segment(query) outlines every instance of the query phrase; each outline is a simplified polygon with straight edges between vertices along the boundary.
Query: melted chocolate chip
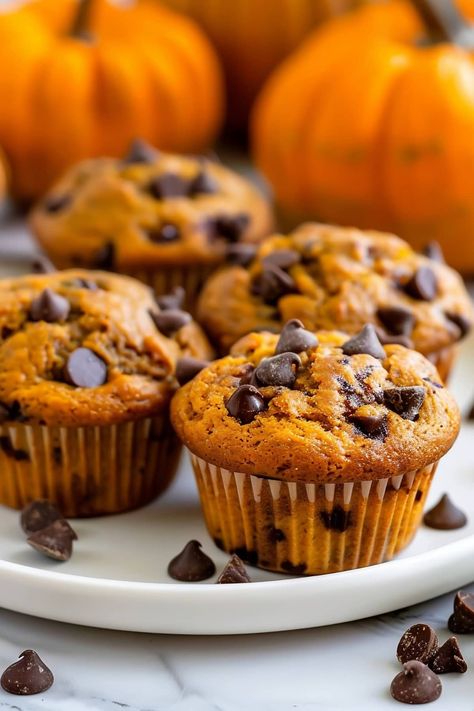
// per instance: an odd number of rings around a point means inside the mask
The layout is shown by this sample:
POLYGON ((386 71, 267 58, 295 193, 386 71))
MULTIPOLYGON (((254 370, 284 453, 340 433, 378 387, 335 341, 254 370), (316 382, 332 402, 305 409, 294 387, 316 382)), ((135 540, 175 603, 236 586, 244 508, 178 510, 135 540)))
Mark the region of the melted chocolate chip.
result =
POLYGON ((257 246, 249 243, 234 243, 228 245, 226 251, 226 260, 231 264, 246 267, 252 262, 256 255, 257 251, 257 246))
POLYGON ((305 329, 302 322, 296 319, 292 319, 285 324, 282 330, 274 353, 279 354, 289 352, 299 353, 317 347, 318 345, 318 339, 313 333, 305 329))
POLYGON ((428 625, 420 623, 412 626, 402 635, 397 648, 397 658, 402 664, 412 660, 416 660, 428 664, 435 655, 438 649, 438 639, 434 630, 428 625))
POLYGON ((279 528, 277 528, 271 527, 268 534, 269 539, 271 543, 277 543, 286 540, 286 536, 283 530, 279 528))
POLYGON ((159 153, 152 147, 142 139, 134 139, 131 144, 127 154, 126 155, 123 160, 123 164, 151 164, 155 163, 159 153))
POLYGON ((168 574, 173 578, 180 581, 189 582, 195 582, 207 579, 214 575, 216 570, 214 562, 201 550, 202 544, 195 540, 191 540, 176 557, 171 560, 168 567, 168 574))
POLYGON ((235 215, 223 215, 217 216, 209 221, 209 226, 214 237, 220 237, 225 239, 230 242, 237 242, 250 223, 250 218, 248 214, 244 213, 240 213, 235 215))
POLYGON ((70 305, 67 299, 54 292, 49 288, 46 288, 31 302, 29 314, 32 321, 44 321, 51 323, 67 320, 70 310, 70 305))
POLYGON ((460 314, 452 313, 445 313, 446 318, 450 321, 459 329, 460 333, 460 338, 464 338, 470 331, 472 327, 472 323, 469 319, 464 316, 460 314))
POLYGON ((147 237, 154 243, 166 243, 173 242, 179 239, 181 234, 179 227, 171 223, 163 223, 156 228, 146 230, 147 237))
POLYGON ((272 265, 263 266, 262 272, 254 279, 252 286, 252 292, 261 297, 264 302, 271 305, 276 303, 281 296, 296 292, 296 284, 291 276, 279 267, 272 265))
POLYGON ((351 511, 347 511, 337 504, 332 511, 320 511, 320 517, 325 527, 329 530, 333 530, 342 533, 346 531, 352 523, 352 518, 351 511))
POLYGON ((54 677, 51 671, 34 650, 25 650, 19 656, 19 660, 8 667, 2 674, 0 682, 3 689, 8 693, 23 696, 36 694, 45 692, 51 687, 54 682, 54 677))
POLYGON ((263 267, 274 266, 284 270, 286 270, 298 263, 302 259, 298 251, 287 249, 281 249, 268 254, 262 260, 263 267))
POLYGON ((64 369, 65 380, 71 385, 78 387, 90 388, 102 386, 107 380, 107 364, 89 348, 81 347, 73 351, 69 356, 64 369))
POLYGON ((40 553, 48 557, 58 561, 66 561, 70 559, 73 549, 73 540, 77 540, 77 536, 68 522, 64 519, 58 519, 46 527, 36 531, 27 538, 27 542, 36 550, 40 553))
POLYGON ((115 251, 115 246, 113 242, 107 242, 98 250, 95 256, 94 261, 95 267, 99 269, 109 270, 113 270, 115 266, 115 258, 116 256, 115 251))
POLYGON ((438 286, 436 274, 434 272, 430 267, 423 266, 418 268, 410 280, 406 283, 404 288, 407 294, 413 298, 418 300, 431 301, 435 299, 438 291, 438 286))
POLYGON ((461 528, 467 524, 467 518, 463 511, 458 508, 451 500, 448 494, 444 494, 435 506, 425 513, 423 520, 424 524, 431 528, 442 530, 452 530, 461 528))
POLYGON ((295 383, 298 369, 301 365, 301 359, 296 353, 286 352, 262 360, 254 372, 257 379, 258 383, 264 386, 280 386, 292 388, 295 383))
POLYGON ((183 385, 191 380, 202 370, 209 364, 209 361, 194 358, 192 357, 186 356, 178 359, 176 366, 176 378, 181 386, 183 385))
POLYGON ((50 259, 45 255, 39 255, 32 261, 32 272, 42 274, 53 273, 57 271, 50 259))
POLYGON ((62 211, 68 207, 72 200, 71 196, 67 194, 61 195, 52 195, 46 198, 44 202, 44 208, 48 213, 55 214, 62 211))
POLYGON ((424 248, 422 253, 427 257, 433 261, 440 263, 445 263, 444 255, 440 244, 435 241, 430 241, 424 248))
POLYGON ((395 335, 410 336, 413 330, 415 319, 413 314, 408 308, 398 306, 378 308, 377 315, 380 320, 389 333, 395 335))
POLYGON ((421 386, 402 386, 388 389, 384 391, 384 403, 386 407, 397 414, 404 419, 414 421, 417 419, 421 408, 424 402, 426 394, 426 389, 421 386))
POLYGON ((252 422, 259 413, 263 412, 266 408, 265 400, 259 390, 255 386, 245 384, 239 386, 230 397, 227 401, 226 406, 228 413, 242 424, 248 424, 252 422))
POLYGON ((193 197, 203 194, 213 194, 218 192, 219 187, 216 180, 208 173, 201 170, 191 181, 188 186, 188 196, 193 197))
POLYGON ((422 704, 429 703, 438 699, 442 691, 442 686, 440 681, 434 672, 421 662, 413 660, 403 664, 403 671, 398 674, 392 681, 390 689, 391 694, 394 699, 403 703, 410 704, 422 704))
POLYGON ((448 627, 452 632, 461 634, 474 633, 474 594, 464 591, 459 591, 456 595, 454 601, 454 611, 448 621, 448 627))
POLYGON ((149 190, 153 197, 159 200, 186 196, 188 191, 188 183, 182 177, 177 174, 171 173, 163 173, 152 180, 148 187, 149 190))
POLYGON ((28 535, 47 527, 55 521, 63 517, 55 505, 49 501, 44 499, 33 501, 24 508, 21 513, 20 520, 21 526, 24 532, 28 535))
POLYGON ((384 359, 386 354, 377 336, 374 326, 371 324, 366 324, 361 331, 343 344, 342 350, 345 355, 367 354, 379 359, 384 359))
POLYGON ((387 424, 387 414, 381 411, 379 412, 367 413, 355 413, 350 417, 351 421, 363 435, 371 439, 384 441, 388 433, 387 424))
POLYGON ((158 313, 152 312, 149 313, 159 331, 166 336, 170 336, 192 321, 192 317, 188 312, 177 309, 169 309, 158 313))
POLYGON ((218 585, 219 584, 251 583, 251 580, 243 563, 243 562, 235 553, 227 563, 217 580, 218 585))
POLYGON ((6 456, 17 461, 29 461, 30 457, 28 453, 24 450, 15 448, 10 440, 9 435, 2 435, 0 438, 0 447, 6 456))
POLYGON ((170 293, 164 295, 156 296, 156 302, 161 310, 180 310, 184 303, 185 299, 185 291, 183 287, 179 286, 175 286, 170 293))
POLYGON ((467 670, 467 664, 464 659, 458 643, 456 637, 450 637, 438 650, 436 654, 429 664, 430 668, 437 674, 452 673, 465 673, 467 670))

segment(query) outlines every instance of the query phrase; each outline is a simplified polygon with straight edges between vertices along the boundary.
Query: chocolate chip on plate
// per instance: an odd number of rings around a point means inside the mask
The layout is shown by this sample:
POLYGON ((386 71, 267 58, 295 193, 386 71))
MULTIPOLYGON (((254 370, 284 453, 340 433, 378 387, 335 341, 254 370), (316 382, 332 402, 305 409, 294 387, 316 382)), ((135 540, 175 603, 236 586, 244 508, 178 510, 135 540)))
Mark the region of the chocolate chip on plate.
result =
POLYGON ((81 347, 73 351, 69 356, 64 369, 65 378, 68 383, 77 387, 91 388, 103 385, 107 380, 107 366, 105 362, 91 350, 85 347, 81 347))
POLYGON ((442 691, 442 686, 440 681, 436 674, 427 666, 421 662, 413 660, 406 662, 403 666, 403 671, 398 674, 392 681, 390 689, 391 694, 394 699, 403 703, 410 704, 422 704, 429 703, 438 699, 442 691))
POLYGON ((46 665, 35 651, 29 649, 22 652, 19 656, 19 660, 10 665, 2 674, 0 682, 3 689, 8 693, 22 696, 38 694, 46 691, 51 687, 54 682, 54 677, 51 671, 46 665))
POLYGON ((64 519, 58 519, 48 526, 31 534, 26 540, 34 549, 48 557, 58 561, 65 561, 69 560, 72 554, 73 546, 73 540, 77 540, 77 536, 68 522, 64 519))
POLYGON ((367 354, 379 359, 385 359, 386 353, 381 344, 374 327, 372 324, 366 324, 359 333, 356 334, 342 345, 342 350, 345 355, 367 354))
POLYGON ((404 419, 415 421, 418 416, 425 399, 426 393, 426 389, 421 386, 402 386, 386 389, 383 394, 385 406, 389 409, 397 414, 404 419))
POLYGON ((167 294, 161 295, 156 297, 156 302, 159 306, 161 310, 180 310, 184 303, 185 299, 185 289, 181 286, 176 286, 167 294))
POLYGON ((285 270, 298 263, 301 259, 299 252, 289 249, 284 249, 280 250, 277 250, 266 255, 262 260, 263 267, 271 266, 275 266, 285 270))
POLYGON ((67 320, 70 310, 70 305, 67 299, 56 293, 49 288, 46 288, 31 302, 29 314, 32 321, 44 321, 51 323, 67 320))
POLYGON ((424 514, 423 521, 425 525, 431 528, 442 530, 452 530, 461 528, 467 524, 467 517, 463 511, 457 507, 445 492, 436 505, 424 514))
POLYGON ((275 354, 279 354, 287 352, 291 352, 298 353, 318 346, 318 339, 312 332, 304 328, 303 323, 297 319, 291 319, 283 327, 275 350, 275 354))
POLYGON ((427 624, 420 623, 412 626, 402 635, 397 648, 397 659, 402 663, 415 660, 428 664, 438 650, 438 639, 434 630, 427 624))
POLYGON ((452 632, 461 634, 474 633, 474 594, 466 591, 459 591, 454 598, 454 611, 448 621, 448 627, 452 632))
POLYGON ((132 142, 128 151, 122 162, 125 164, 152 164, 156 162, 157 156, 160 154, 156 150, 143 140, 136 138, 132 142))
POLYGON ((216 582, 220 584, 250 583, 251 581, 243 562, 238 556, 234 554, 224 567, 216 582))
POLYGON ((145 230, 148 239, 155 243, 166 243, 173 242, 180 238, 181 233, 179 227, 172 223, 163 223, 157 227, 145 230))
POLYGON ((409 336, 412 332, 414 326, 415 320, 414 316, 411 310, 401 306, 389 306, 385 307, 382 307, 377 310, 377 315, 385 328, 390 334, 397 335, 409 336))
POLYGON ((263 412, 266 408, 265 400, 259 390, 252 385, 246 384, 239 386, 230 397, 227 401, 226 406, 228 413, 242 424, 248 424, 252 422, 259 413, 263 412))
POLYGON ((436 274, 434 272, 430 267, 422 266, 417 269, 409 281, 404 286, 405 292, 410 296, 418 300, 431 301, 435 299, 438 291, 438 286, 436 274))
POLYGON ((297 372, 301 364, 301 359, 295 352, 286 352, 274 356, 263 359, 254 371, 258 383, 264 386, 280 386, 292 388, 296 380, 297 372))
POLYGON ((188 195, 192 197, 203 194, 213 194, 217 192, 219 188, 217 182, 208 172, 200 171, 191 181, 188 186, 188 195))
POLYGON ((249 243, 232 243, 227 246, 226 253, 226 259, 231 264, 246 267, 252 262, 257 252, 257 246, 249 243))
POLYGON ((445 313, 446 318, 456 326, 459 330, 459 338, 464 338, 470 331, 472 327, 472 323, 471 320, 460 314, 449 312, 445 313))
POLYGON ((40 499, 31 502, 23 508, 20 517, 20 523, 24 532, 28 535, 45 528, 55 521, 62 518, 62 514, 53 503, 45 499, 40 499))
POLYGON ((464 659, 458 643, 456 637, 450 637, 437 651, 435 655, 431 660, 429 664, 431 669, 437 674, 452 673, 450 672, 461 673, 465 673, 467 670, 467 664, 464 659))
POLYGON ((252 287, 252 292, 262 298, 265 303, 270 304, 274 304, 280 297, 296 292, 296 284, 292 277, 279 267, 270 264, 263 267, 262 271, 253 282, 252 287))
POLYGON ((188 312, 177 309, 169 309, 159 313, 149 312, 158 330, 166 336, 170 336, 184 326, 192 321, 192 317, 188 312))
POLYGON ((66 194, 61 194, 48 196, 45 200, 43 204, 45 209, 48 213, 55 214, 65 209, 70 204, 72 199, 70 195, 66 194))
POLYGON ((153 197, 157 199, 163 199, 181 197, 186 196, 188 189, 188 183, 180 175, 172 173, 163 173, 152 180, 149 185, 148 188, 153 197))
POLYGON ((440 244, 436 241, 432 241, 426 244, 422 252, 424 255, 433 261, 440 263, 444 263, 445 261, 443 252, 440 244))
POLYGON ((36 256, 32 263, 32 272, 42 274, 53 273, 57 271, 54 265, 49 258, 45 255, 40 254, 36 256))
POLYGON ((174 558, 170 562, 168 568, 168 574, 173 578, 180 581, 189 582, 195 582, 207 579, 214 575, 216 570, 214 562, 201 550, 202 544, 196 540, 191 540, 185 546, 181 552, 174 558))
POLYGON ((180 385, 184 385, 191 380, 202 370, 209 364, 209 361, 188 356, 184 356, 177 361, 175 375, 180 385))
POLYGON ((237 242, 241 237, 250 222, 250 218, 248 214, 244 213, 239 213, 235 215, 219 215, 210 220, 209 224, 215 236, 223 238, 231 242, 237 242))

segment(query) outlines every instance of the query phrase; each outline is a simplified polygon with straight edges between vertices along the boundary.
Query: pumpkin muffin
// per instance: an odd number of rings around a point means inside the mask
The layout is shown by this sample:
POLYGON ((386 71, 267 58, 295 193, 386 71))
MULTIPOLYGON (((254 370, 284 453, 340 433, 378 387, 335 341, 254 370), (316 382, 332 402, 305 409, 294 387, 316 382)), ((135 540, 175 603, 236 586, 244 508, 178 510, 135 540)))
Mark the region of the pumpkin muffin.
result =
POLYGON ((176 155, 156 151, 141 142, 135 142, 128 156, 122 160, 105 158, 80 163, 70 170, 35 209, 31 217, 31 226, 40 244, 58 268, 77 267, 101 268, 131 275, 152 286, 157 294, 167 293, 175 285, 185 286, 189 305, 193 305, 195 295, 208 274, 224 260, 228 244, 255 244, 272 230, 272 214, 268 203, 260 192, 247 180, 220 164, 205 158, 176 155))
POLYGON ((232 256, 235 263, 224 268, 210 278, 202 292, 198 308, 198 317, 224 354, 241 335, 264 329, 276 331, 290 318, 300 318, 311 330, 336 328, 348 333, 355 333, 367 322, 373 323, 383 343, 398 343, 420 351, 437 366, 442 378, 446 379, 456 354, 457 344, 469 331, 473 317, 471 301, 459 275, 443 263, 440 251, 432 244, 427 251, 428 256, 415 253, 406 242, 389 234, 310 223, 301 226, 288 236, 278 235, 270 237, 261 244, 254 255, 234 252, 232 256))
POLYGON ((210 364, 172 398, 171 419, 178 434, 190 451, 207 526, 217 545, 264 569, 301 574, 321 574, 370 565, 389 559, 406 546, 416 532, 437 462, 452 446, 460 427, 460 414, 453 398, 442 384, 436 368, 419 353, 396 344, 382 346, 371 323, 352 338, 339 332, 312 332, 305 329, 299 320, 290 320, 279 335, 266 332, 249 334, 234 345, 230 355, 210 364))
POLYGON ((58 505, 65 516, 86 516, 117 512, 143 505, 166 488, 176 469, 179 445, 169 422, 169 401, 178 384, 174 374, 178 363, 211 356, 207 339, 188 313, 181 311, 176 300, 180 294, 170 295, 160 308, 148 287, 130 278, 99 271, 71 270, 43 275, 29 275, 0 281, 0 503, 19 509, 33 499, 45 498, 58 505))

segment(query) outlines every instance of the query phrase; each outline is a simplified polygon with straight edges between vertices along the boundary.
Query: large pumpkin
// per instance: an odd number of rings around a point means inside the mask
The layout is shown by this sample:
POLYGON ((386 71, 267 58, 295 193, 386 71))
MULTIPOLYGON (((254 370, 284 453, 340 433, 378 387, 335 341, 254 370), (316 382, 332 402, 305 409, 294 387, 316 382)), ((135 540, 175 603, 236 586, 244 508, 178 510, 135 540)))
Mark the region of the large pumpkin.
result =
POLYGON ((249 109, 258 91, 273 68, 300 43, 303 38, 315 25, 333 15, 361 4, 365 0, 164 0, 171 6, 190 15, 202 25, 214 43, 223 61, 226 77, 228 101, 227 122, 232 130, 239 130, 246 126, 249 109))
POLYGON ((154 0, 138 0, 125 6, 114 5, 105 0, 36 0, 17 10, 0 14, 0 145, 4 146, 12 168, 13 192, 27 201, 43 192, 66 167, 85 157, 123 154, 133 137, 139 136, 158 146, 172 151, 195 152, 205 149, 213 139, 219 126, 222 110, 222 92, 220 71, 214 51, 200 29, 190 20, 160 5, 154 0))
MULTIPOLYGON (((293 222, 302 217, 348 225, 394 231, 409 240, 418 248, 433 239, 441 242, 449 262, 461 270, 474 273, 474 69, 472 53, 448 43, 423 44, 424 26, 410 2, 394 0, 384 5, 367 6, 346 17, 334 20, 318 31, 270 78, 258 101, 253 122, 253 144, 256 161, 273 185, 280 205, 293 222)), ((464 0, 464 5, 474 9, 474 1, 464 0)))

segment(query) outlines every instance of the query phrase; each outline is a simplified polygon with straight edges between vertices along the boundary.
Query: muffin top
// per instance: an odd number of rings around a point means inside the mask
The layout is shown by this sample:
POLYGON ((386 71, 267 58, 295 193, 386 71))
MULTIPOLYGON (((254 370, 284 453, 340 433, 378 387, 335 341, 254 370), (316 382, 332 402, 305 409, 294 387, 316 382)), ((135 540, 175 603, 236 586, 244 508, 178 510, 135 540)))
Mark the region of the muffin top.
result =
POLYGON ((136 142, 125 159, 100 158, 80 163, 71 169, 32 212, 31 226, 39 241, 58 267, 81 266, 114 270, 149 269, 162 265, 216 264, 223 260, 228 244, 257 242, 272 230, 272 217, 269 205, 263 196, 249 181, 220 164, 205 158, 176 155, 155 151, 142 142, 136 142))
POLYGON ((312 330, 337 328, 348 333, 355 333, 367 322, 374 324, 383 343, 400 343, 428 355, 456 342, 467 333, 471 325, 472 305, 460 276, 442 262, 442 254, 431 246, 431 258, 415 253, 407 243, 393 235, 310 223, 303 225, 288 236, 277 235, 264 240, 254 256, 234 249, 233 258, 241 263, 225 267, 207 282, 199 302, 199 318, 225 353, 242 334, 263 329, 277 330, 290 318, 299 318, 312 330))
POLYGON ((207 359, 211 355, 207 341, 199 327, 171 301, 180 295, 161 297, 162 308, 155 302, 151 290, 133 279, 99 271, 72 270, 48 274, 24 276, 0 281, 0 419, 2 423, 20 422, 64 426, 106 425, 129 421, 160 412, 167 404, 177 385, 174 372, 181 355, 207 359))
POLYGON ((371 323, 351 338, 339 332, 309 332, 296 320, 290 320, 279 335, 266 332, 249 334, 234 345, 230 355, 214 362, 174 395, 171 408, 172 421, 179 436, 193 453, 208 462, 235 471, 278 479, 325 483, 378 479, 407 473, 437 461, 453 444, 460 426, 460 414, 454 399, 441 383, 436 369, 423 355, 396 344, 382 346, 371 323))

